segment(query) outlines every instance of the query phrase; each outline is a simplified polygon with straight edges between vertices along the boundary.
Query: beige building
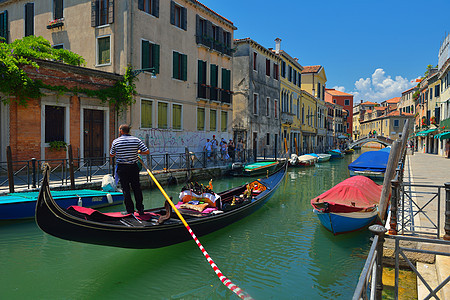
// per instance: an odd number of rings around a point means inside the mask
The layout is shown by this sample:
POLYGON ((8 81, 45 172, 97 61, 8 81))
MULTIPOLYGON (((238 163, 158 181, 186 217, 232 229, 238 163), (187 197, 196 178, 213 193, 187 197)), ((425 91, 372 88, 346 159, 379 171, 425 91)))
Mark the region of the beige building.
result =
POLYGON ((6 12, 7 33, 9 42, 28 35, 42 36, 56 47, 67 49, 79 54, 86 60, 86 67, 123 75, 127 66, 131 66, 136 70, 141 70, 136 85, 138 93, 132 106, 118 121, 131 124, 134 134, 149 142, 152 153, 160 153, 184 151, 184 146, 194 151, 201 150, 206 137, 210 137, 214 134, 219 138, 229 138, 231 134, 232 103, 231 98, 233 33, 236 28, 233 23, 197 1, 187 0, 168 1, 152 0, 126 1, 121 0, 93 1, 84 0, 62 1, 62 0, 31 2, 16 0, 2 0, 0 4, 0 12, 6 12))
POLYGON ((361 137, 368 136, 370 132, 376 131, 376 134, 382 136, 387 137, 394 140, 398 138, 400 133, 402 133, 404 124, 408 118, 410 121, 410 130, 412 130, 414 125, 412 121, 415 115, 408 113, 402 113, 397 110, 385 114, 374 118, 366 119, 360 123, 360 131, 361 137))

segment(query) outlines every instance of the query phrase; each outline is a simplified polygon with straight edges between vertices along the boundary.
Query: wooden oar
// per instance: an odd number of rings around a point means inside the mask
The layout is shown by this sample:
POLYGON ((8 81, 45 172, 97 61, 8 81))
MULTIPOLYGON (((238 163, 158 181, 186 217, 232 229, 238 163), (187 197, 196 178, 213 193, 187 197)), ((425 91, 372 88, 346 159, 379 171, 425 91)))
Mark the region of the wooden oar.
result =
POLYGON ((253 298, 236 285, 231 282, 231 280, 226 277, 219 269, 200 242, 175 205, 149 169, 139 155, 138 158, 141 163, 145 168, 148 174, 152 179, 155 183, 163 195, 171 206, 186 228, 200 249, 214 271, 224 285, 242 299, 249 300, 253 299, 253 298))

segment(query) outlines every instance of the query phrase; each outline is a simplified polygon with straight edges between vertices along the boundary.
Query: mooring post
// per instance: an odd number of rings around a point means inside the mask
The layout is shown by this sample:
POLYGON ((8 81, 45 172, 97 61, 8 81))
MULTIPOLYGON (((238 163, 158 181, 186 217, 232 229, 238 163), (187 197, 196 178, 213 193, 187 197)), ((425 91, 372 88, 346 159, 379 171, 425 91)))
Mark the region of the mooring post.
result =
POLYGON ((443 238, 445 240, 450 240, 450 182, 448 182, 444 184, 445 188, 446 209, 445 214, 445 227, 444 225, 445 234, 443 238))
POLYGON ((73 159, 72 146, 70 143, 68 146, 67 144, 67 149, 69 157, 69 164, 70 182, 70 188, 74 190, 75 188, 75 173, 73 169, 73 159))
POLYGON ((12 156, 11 147, 9 146, 7 146, 6 151, 7 157, 7 161, 8 179, 10 193, 14 193, 14 174, 12 160, 12 156))
POLYGON ((383 284, 382 280, 383 268, 383 247, 385 239, 384 237, 387 230, 384 226, 380 225, 371 225, 368 229, 378 236, 377 250, 376 267, 376 291, 375 299, 382 299, 383 284))
POLYGON ((397 221, 398 223, 397 215, 398 207, 400 184, 400 183, 397 176, 397 178, 391 181, 392 191, 391 195, 391 199, 390 212, 391 210, 390 219, 390 225, 389 234, 392 235, 397 235, 398 231, 397 230, 397 221))
POLYGON ((164 165, 165 170, 169 170, 169 153, 166 152, 165 155, 165 167, 164 165))
POLYGON ((32 167, 32 188, 36 188, 36 159, 34 158, 31 159, 32 167))
POLYGON ((274 152, 274 156, 276 162, 277 160, 277 139, 275 139, 274 152))

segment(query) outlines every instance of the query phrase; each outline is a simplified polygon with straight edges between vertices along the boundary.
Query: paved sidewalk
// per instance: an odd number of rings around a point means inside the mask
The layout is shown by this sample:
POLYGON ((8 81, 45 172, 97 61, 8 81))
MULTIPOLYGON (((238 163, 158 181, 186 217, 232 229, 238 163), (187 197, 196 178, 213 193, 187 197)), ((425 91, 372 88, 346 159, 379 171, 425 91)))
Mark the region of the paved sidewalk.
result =
MULTIPOLYGON (((430 154, 418 153, 417 152, 412 155, 408 154, 406 158, 404 178, 405 183, 443 186, 445 182, 450 182, 450 160, 440 156, 430 154)), ((417 262, 417 267, 419 271, 426 279, 433 289, 450 275, 450 257, 437 255, 434 264, 421 262, 417 262)), ((418 214, 414 219, 415 225, 420 226, 431 226, 433 221, 436 225, 438 212, 437 200, 436 198, 424 208, 431 222, 424 214, 418 214)), ((441 239, 445 233, 444 229, 445 223, 445 188, 441 189, 440 217, 441 221, 439 227, 441 239)), ((417 278, 418 298, 423 299, 429 292, 420 279, 417 278)), ((438 295, 442 299, 450 299, 450 283, 447 283, 438 295)), ((430 198, 421 196, 420 194, 414 194, 413 198, 420 206, 424 206, 430 198)), ((434 249, 440 251, 450 253, 450 249, 446 247, 441 249, 434 249)), ((424 191, 423 187, 415 189, 424 191)), ((413 210, 417 211, 417 207, 413 210)))

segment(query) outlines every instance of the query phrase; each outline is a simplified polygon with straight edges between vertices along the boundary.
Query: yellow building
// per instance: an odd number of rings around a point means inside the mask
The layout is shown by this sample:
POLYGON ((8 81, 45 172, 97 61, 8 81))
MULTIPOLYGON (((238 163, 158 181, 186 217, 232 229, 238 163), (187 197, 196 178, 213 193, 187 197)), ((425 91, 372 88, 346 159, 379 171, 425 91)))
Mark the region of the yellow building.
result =
POLYGON ((301 94, 300 109, 300 113, 301 131, 302 135, 301 137, 302 153, 314 152, 315 146, 316 148, 315 139, 317 132, 317 98, 316 98, 306 91, 302 90, 301 94))
POLYGON ((275 40, 277 49, 273 50, 281 58, 280 87, 281 121, 281 132, 282 138, 286 138, 289 149, 292 154, 298 151, 295 149, 300 149, 301 132, 300 113, 301 89, 302 82, 301 79, 301 73, 303 68, 298 62, 298 58, 293 58, 286 52, 280 49, 280 45, 281 39, 278 38, 275 40))

